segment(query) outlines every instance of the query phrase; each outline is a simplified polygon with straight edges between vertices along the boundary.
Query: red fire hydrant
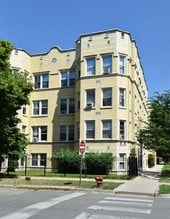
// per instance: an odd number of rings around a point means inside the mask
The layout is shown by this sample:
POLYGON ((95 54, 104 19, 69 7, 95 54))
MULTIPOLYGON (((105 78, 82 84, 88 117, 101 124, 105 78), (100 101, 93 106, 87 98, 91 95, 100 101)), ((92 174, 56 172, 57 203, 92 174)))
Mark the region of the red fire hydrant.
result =
POLYGON ((102 188, 103 186, 103 179, 105 179, 101 176, 97 176, 99 177, 95 177, 95 178, 97 185, 98 188, 102 188))

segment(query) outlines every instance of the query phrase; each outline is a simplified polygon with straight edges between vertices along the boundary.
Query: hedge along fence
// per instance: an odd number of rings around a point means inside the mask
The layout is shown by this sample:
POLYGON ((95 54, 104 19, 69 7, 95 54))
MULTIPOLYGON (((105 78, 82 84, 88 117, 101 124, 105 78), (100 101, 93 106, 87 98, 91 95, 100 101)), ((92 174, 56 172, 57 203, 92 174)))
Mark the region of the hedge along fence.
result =
POLYGON ((170 164, 169 166, 168 164, 164 166, 161 172, 161 176, 166 177, 170 177, 170 164))
MULTIPOLYGON (((87 174, 108 174, 109 170, 112 170, 113 158, 111 153, 87 153, 83 159, 83 169, 86 175, 87 174)), ((54 156, 55 160, 56 159, 57 164, 57 168, 58 172, 63 173, 80 173, 81 157, 77 151, 73 150, 67 150, 69 149, 66 150, 62 150, 55 155, 54 156)))

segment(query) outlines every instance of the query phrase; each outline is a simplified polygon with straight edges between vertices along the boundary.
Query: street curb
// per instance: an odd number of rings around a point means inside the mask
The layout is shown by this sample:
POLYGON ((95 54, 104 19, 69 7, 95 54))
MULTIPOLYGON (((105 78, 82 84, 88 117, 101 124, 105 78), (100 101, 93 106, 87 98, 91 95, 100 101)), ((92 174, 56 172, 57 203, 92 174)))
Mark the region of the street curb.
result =
POLYGON ((115 191, 114 194, 119 195, 124 195, 122 194, 127 195, 134 195, 145 196, 149 196, 156 197, 156 193, 147 193, 135 192, 131 192, 127 191, 129 192, 123 191, 115 191))

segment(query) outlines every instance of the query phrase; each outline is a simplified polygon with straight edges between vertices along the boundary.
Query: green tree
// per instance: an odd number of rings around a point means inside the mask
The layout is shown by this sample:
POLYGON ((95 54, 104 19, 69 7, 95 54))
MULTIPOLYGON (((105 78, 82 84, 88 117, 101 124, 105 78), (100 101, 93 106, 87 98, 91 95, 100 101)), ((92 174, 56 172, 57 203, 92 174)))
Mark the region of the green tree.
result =
POLYGON ((139 141, 139 142, 149 149, 154 149, 157 151, 157 155, 161 157, 163 157, 163 159, 167 161, 170 160, 170 90, 161 94, 157 93, 150 100, 148 105, 149 107, 149 119, 148 123, 144 129, 140 130, 139 137, 138 135, 139 141))
POLYGON ((16 74, 12 73, 10 66, 10 62, 9 61, 11 53, 14 48, 12 43, 8 42, 9 41, 0 40, 0 157, 7 156, 10 158, 15 157, 15 159, 19 157, 24 151, 28 142, 27 138, 25 134, 21 133, 17 126, 20 121, 17 116, 18 114, 18 110, 21 109, 21 106, 29 103, 29 95, 32 89, 32 85, 26 78, 23 74, 16 74))

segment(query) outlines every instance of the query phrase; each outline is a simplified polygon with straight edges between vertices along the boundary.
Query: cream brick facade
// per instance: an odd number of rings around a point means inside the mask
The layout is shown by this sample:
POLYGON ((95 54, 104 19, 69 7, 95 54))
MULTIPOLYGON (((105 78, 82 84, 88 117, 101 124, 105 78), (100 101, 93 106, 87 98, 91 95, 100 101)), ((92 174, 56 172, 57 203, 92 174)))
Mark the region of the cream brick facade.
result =
MULTIPOLYGON (((28 165, 33 166, 40 166, 44 164, 44 159, 46 159, 46 164, 50 169, 53 165, 51 159, 54 154, 62 148, 78 148, 80 139, 86 140, 86 153, 91 152, 105 152, 112 153, 116 160, 113 170, 118 171, 127 171, 127 159, 131 153, 135 153, 138 158, 141 152, 136 136, 137 131, 145 124, 140 121, 147 121, 147 88, 136 44, 129 33, 116 30, 103 31, 90 34, 82 35, 77 39, 75 49, 62 50, 58 47, 53 47, 46 53, 31 55, 23 50, 16 50, 12 52, 10 61, 12 69, 21 71, 26 73, 34 85, 34 90, 30 96, 30 105, 26 106, 26 112, 24 108, 19 112, 19 116, 22 120, 20 127, 28 136, 30 143, 27 148, 27 154, 29 158, 28 165)), ((143 151, 143 159, 147 153, 143 151)))

